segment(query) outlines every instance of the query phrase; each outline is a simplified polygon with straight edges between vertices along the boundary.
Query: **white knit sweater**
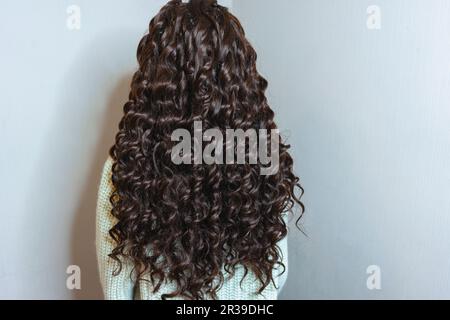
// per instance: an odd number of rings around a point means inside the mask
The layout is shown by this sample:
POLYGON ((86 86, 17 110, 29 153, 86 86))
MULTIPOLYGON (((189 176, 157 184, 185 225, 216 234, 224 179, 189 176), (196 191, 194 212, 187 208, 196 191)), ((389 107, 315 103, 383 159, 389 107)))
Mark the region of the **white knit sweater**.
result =
MULTIPOLYGON (((111 205, 109 199, 113 191, 113 187, 111 179, 113 159, 109 156, 104 165, 98 192, 98 197, 96 213, 96 246, 100 279, 105 298, 109 300, 130 300, 134 299, 151 300, 160 300, 161 294, 172 292, 175 288, 173 283, 166 282, 155 295, 148 281, 141 281, 135 289, 135 284, 130 277, 130 273, 133 267, 130 262, 124 262, 122 272, 116 276, 112 275, 117 263, 108 256, 112 251, 115 246, 113 239, 109 236, 109 231, 114 225, 116 221, 114 217, 110 214, 111 210, 111 205)), ((277 295, 283 286, 287 277, 287 236, 279 244, 282 254, 282 261, 286 267, 286 270, 283 275, 278 276, 282 269, 281 268, 274 270, 274 279, 278 289, 271 284, 260 294, 256 293, 259 287, 259 282, 251 271, 247 275, 241 285, 240 284, 244 271, 242 267, 237 268, 234 278, 226 275, 229 275, 224 271, 225 280, 223 285, 218 291, 218 300, 261 300, 268 299, 272 300, 277 299, 277 295)))

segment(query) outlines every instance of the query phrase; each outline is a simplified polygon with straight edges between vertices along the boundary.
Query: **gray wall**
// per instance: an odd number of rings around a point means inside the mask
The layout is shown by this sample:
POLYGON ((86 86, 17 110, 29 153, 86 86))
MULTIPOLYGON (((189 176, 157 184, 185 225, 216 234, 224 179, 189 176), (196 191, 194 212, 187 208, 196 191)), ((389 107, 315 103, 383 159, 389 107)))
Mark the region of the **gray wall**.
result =
POLYGON ((0 52, 0 86, 2 90, 0 125, 1 148, 0 155, 1 198, 0 248, 0 298, 62 299, 83 298, 102 298, 97 272, 94 245, 94 226, 96 195, 100 171, 114 136, 129 89, 130 78, 137 65, 135 56, 138 43, 146 31, 149 21, 166 1, 162 0, 50 0, 44 1, 22 0, 1 0, 0 5, 0 52), (81 290, 68 290, 66 286, 66 270, 69 265, 78 265, 81 269, 81 290), (67 18, 74 16, 66 11, 70 5, 77 5, 81 11, 81 29, 72 30, 67 27, 67 18))
POLYGON ((243 23, 259 54, 260 71, 270 80, 269 97, 281 128, 289 136, 296 162, 296 168, 306 190, 304 199, 307 209, 303 222, 306 238, 291 225, 289 244, 290 271, 287 284, 282 294, 284 299, 340 298, 450 298, 450 73, 450 2, 446 0, 380 0, 374 1, 352 0, 234 0, 234 10, 243 23), (368 290, 366 267, 377 265, 381 273, 381 290, 368 290), (381 29, 369 29, 366 23, 368 6, 376 4, 381 10, 381 29))
MULTIPOLYGON (((308 208, 302 225, 309 238, 303 236, 292 227, 290 234, 290 272, 282 298, 450 298, 450 240, 448 235, 450 203, 449 140, 450 3, 446 1, 376 1, 382 11, 381 30, 367 30, 365 9, 373 2, 318 0, 234 0, 234 10, 242 20, 259 53, 261 70, 271 83, 269 97, 281 128, 290 136, 298 172, 306 189, 304 200, 308 208), (366 267, 377 264, 381 269, 381 290, 368 291, 366 267)), ((0 156, 1 197, 0 252, 0 298, 101 298, 94 251, 94 216, 98 175, 115 132, 127 94, 131 75, 136 67, 135 51, 149 21, 166 0, 86 0, 62 1, 2 0, 0 6, 0 35, 1 39, 0 84, 2 91, 0 126, 2 145, 0 156), (66 267, 79 264, 82 272, 82 290, 69 291, 66 287, 66 267), (66 25, 68 6, 75 4, 81 8, 81 30, 70 31, 66 25)))

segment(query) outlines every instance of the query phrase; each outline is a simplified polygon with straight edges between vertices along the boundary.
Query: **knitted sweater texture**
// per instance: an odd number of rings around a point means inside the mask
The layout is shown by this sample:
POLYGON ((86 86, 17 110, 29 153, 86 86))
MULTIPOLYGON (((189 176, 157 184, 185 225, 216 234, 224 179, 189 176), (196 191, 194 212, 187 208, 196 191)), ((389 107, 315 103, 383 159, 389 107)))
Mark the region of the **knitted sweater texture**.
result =
MULTIPOLYGON (((130 275, 133 269, 133 265, 128 261, 122 261, 122 270, 119 275, 114 276, 113 272, 117 266, 117 262, 107 256, 111 253, 115 246, 114 240, 109 236, 109 230, 114 226, 117 221, 111 214, 112 207, 109 199, 113 191, 113 187, 111 179, 112 175, 112 168, 113 160, 109 156, 104 165, 99 186, 96 213, 96 247, 100 279, 105 299, 110 300, 130 300, 134 299, 151 300, 160 300, 161 294, 173 292, 176 285, 167 281, 161 287, 157 293, 153 293, 153 289, 150 282, 146 281, 141 281, 135 284, 130 275)), ((223 270, 225 280, 223 286, 219 289, 217 294, 219 300, 263 300, 268 299, 272 300, 277 299, 278 293, 284 285, 287 275, 287 241, 286 236, 279 244, 282 254, 282 261, 286 267, 285 272, 280 276, 282 268, 275 269, 273 273, 276 287, 272 283, 260 294, 257 293, 260 285, 254 274, 250 270, 241 285, 240 282, 244 274, 244 268, 238 265, 235 275, 232 277, 223 270)))

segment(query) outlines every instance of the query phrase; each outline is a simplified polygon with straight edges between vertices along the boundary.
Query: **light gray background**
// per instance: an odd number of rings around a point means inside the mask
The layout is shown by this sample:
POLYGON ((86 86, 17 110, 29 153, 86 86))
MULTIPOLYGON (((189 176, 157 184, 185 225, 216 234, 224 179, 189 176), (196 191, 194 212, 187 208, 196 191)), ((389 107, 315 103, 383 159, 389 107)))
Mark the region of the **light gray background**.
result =
MULTIPOLYGON (((298 173, 306 190, 304 199, 307 209, 302 225, 308 239, 291 225, 289 243, 289 277, 281 299, 340 298, 450 298, 450 167, 450 2, 445 0, 380 0, 373 2, 362 0, 233 0, 232 9, 241 20, 258 52, 260 70, 269 81, 269 99, 277 114, 277 122, 292 144, 298 173), (377 264, 381 269, 381 290, 369 291, 366 286, 366 267, 377 264), (368 6, 374 4, 381 8, 381 30, 369 30, 366 25, 368 6)), ((0 155, 1 198, 0 249, 0 298, 54 298, 58 299, 101 298, 95 259, 94 228, 96 193, 100 170, 115 133, 132 74, 136 67, 135 52, 149 22, 165 0, 93 0, 57 1, 5 0, 0 3, 0 35, 1 39, 0 82, 2 93, 0 125, 2 148, 0 155), (66 267, 73 264, 82 269, 82 291, 69 291, 66 287, 66 267), (71 31, 66 28, 67 7, 73 3, 81 8, 81 31, 71 31)), ((221 2, 231 6, 231 0, 221 2)))
POLYGON ((371 1, 353 0, 276 1, 264 0, 236 0, 234 8, 259 52, 261 70, 270 81, 270 99, 280 125, 290 136, 299 174, 306 190, 304 200, 307 207, 304 222, 305 238, 291 226, 289 244, 290 272, 282 298, 450 298, 450 36, 450 1, 400 0, 371 1), (366 268, 377 264, 381 269, 381 291, 369 291, 366 285, 366 268), (366 25, 368 6, 374 4, 381 8, 381 30, 369 30, 366 25))

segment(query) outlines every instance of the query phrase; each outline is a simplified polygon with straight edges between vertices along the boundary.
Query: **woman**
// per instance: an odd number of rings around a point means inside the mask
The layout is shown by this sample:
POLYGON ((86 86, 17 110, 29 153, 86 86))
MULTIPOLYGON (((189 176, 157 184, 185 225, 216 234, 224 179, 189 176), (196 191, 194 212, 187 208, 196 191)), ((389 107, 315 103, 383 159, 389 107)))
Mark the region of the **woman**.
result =
MULTIPOLYGON (((303 213, 303 206, 294 191, 302 192, 298 177, 293 174, 293 163, 288 148, 275 133, 274 113, 268 105, 265 95, 267 82, 256 70, 256 53, 248 41, 238 20, 223 7, 212 0, 193 0, 187 3, 177 0, 173 0, 163 7, 150 24, 148 33, 140 42, 137 55, 139 67, 133 78, 129 100, 124 107, 124 115, 119 125, 119 131, 103 170, 97 206, 97 252, 102 285, 106 299, 275 299, 287 276, 286 215, 297 203, 303 213), (277 145, 278 169, 270 174, 262 174, 266 164, 259 160, 252 163, 216 162, 174 161, 174 155, 181 155, 184 160, 192 160, 192 153, 173 151, 177 143, 173 135, 176 130, 183 130, 195 136, 195 123, 201 123, 203 130, 213 129, 224 134, 231 129, 249 132, 253 130, 261 139, 261 132, 268 133, 269 139, 256 141, 259 147, 264 145, 274 155, 273 146, 277 145)), ((238 143, 237 147, 219 139, 213 139, 217 148, 211 154, 215 159, 224 149, 244 153, 244 158, 249 160, 252 148, 238 143)))

